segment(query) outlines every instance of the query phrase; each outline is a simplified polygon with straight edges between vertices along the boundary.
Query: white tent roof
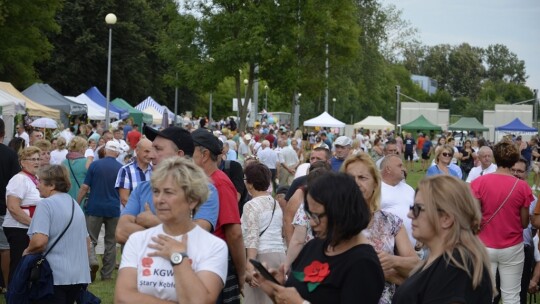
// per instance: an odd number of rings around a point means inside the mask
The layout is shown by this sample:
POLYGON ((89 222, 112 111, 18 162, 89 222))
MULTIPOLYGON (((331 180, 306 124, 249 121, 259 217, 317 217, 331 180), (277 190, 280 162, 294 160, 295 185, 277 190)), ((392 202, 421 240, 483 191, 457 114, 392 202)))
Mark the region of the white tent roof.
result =
POLYGON ((153 106, 150 106, 146 108, 141 110, 141 111, 146 113, 152 115, 153 119, 153 125, 161 125, 163 117, 163 114, 158 112, 153 106))
POLYGON ((326 112, 323 112, 322 114, 314 118, 304 121, 304 126, 323 127, 345 127, 345 123, 342 122, 336 119, 326 112))
POLYGON ((363 127, 364 129, 377 130, 382 129, 392 129, 396 126, 392 124, 385 120, 383 117, 379 116, 368 116, 363 120, 354 124, 354 128, 359 128, 363 127))
POLYGON ((24 114, 25 112, 25 101, 10 94, 6 92, 0 90, 0 105, 3 109, 3 115, 9 115, 24 114))
MULTIPOLYGON (((147 97, 147 98, 137 105, 136 104, 135 108, 141 111, 145 112, 145 109, 147 109, 151 107, 163 117, 163 113, 166 108, 169 119, 169 121, 172 122, 174 121, 174 112, 169 109, 165 106, 161 105, 150 96, 147 97)), ((161 123, 162 117, 159 120, 161 125, 161 123)))
MULTIPOLYGON (((106 109, 102 107, 91 99, 85 94, 83 93, 75 97, 71 96, 66 96, 66 98, 78 103, 87 105, 88 112, 87 113, 89 119, 94 120, 105 120, 105 115, 106 109)), ((109 110, 109 117, 112 118, 118 119, 119 117, 118 113, 109 110)))

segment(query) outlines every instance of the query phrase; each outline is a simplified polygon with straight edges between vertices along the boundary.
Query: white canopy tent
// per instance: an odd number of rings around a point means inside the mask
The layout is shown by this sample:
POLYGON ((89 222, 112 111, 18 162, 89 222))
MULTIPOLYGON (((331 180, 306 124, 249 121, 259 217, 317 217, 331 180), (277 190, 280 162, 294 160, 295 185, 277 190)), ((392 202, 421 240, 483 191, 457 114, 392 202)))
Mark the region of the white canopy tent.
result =
POLYGON ((332 116, 326 112, 323 112, 322 114, 314 118, 304 121, 304 126, 321 127, 337 127, 341 128, 345 127, 345 123, 342 122, 336 119, 332 116))
POLYGON ((146 108, 141 110, 141 111, 146 113, 152 115, 153 119, 153 125, 161 125, 163 117, 163 114, 158 112, 153 106, 150 106, 146 108))
POLYGON ((361 121, 354 124, 355 129, 356 128, 361 128, 373 130, 395 129, 395 125, 390 123, 380 116, 369 116, 367 117, 361 121))
POLYGON ((1 109, 0 113, 3 120, 5 124, 5 141, 8 142, 12 139, 12 135, 14 132, 14 119, 17 114, 25 114, 25 101, 10 94, 6 92, 0 90, 0 105, 1 109))
MULTIPOLYGON (((105 120, 105 115, 106 109, 102 107, 91 99, 85 94, 83 93, 75 97, 71 96, 66 96, 66 98, 78 103, 87 105, 88 110, 87 114, 89 119, 94 120, 105 120)), ((111 111, 109 111, 110 118, 118 119, 119 117, 118 113, 111 111)))

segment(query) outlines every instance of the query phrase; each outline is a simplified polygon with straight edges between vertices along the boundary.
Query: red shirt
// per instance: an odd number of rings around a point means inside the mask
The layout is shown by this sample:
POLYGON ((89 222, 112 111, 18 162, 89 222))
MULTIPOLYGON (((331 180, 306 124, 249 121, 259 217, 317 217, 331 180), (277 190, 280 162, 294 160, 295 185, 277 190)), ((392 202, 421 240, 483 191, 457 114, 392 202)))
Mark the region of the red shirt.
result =
POLYGON ((425 138, 426 137, 421 136, 419 138, 418 136, 417 143, 417 149, 422 150, 424 144, 425 138))
POLYGON ((229 224, 241 224, 236 189, 227 175, 222 170, 216 170, 210 177, 218 192, 219 202, 219 212, 215 230, 213 234, 221 239, 226 240, 225 233, 222 226, 229 224))
POLYGON ((133 151, 135 149, 137 144, 141 138, 142 136, 142 134, 136 129, 134 129, 127 134, 127 139, 130 147, 133 151))

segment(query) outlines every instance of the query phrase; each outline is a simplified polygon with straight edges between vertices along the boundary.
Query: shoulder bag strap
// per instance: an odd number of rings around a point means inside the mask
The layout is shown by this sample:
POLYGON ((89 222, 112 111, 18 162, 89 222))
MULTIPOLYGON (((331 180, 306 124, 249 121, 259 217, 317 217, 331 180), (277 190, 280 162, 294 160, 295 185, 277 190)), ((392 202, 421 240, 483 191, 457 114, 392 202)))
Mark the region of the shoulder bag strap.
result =
POLYGON ((58 242, 63 236, 66 232, 67 230, 70 226, 72 222, 74 216, 74 212, 75 204, 74 200, 72 198, 72 211, 70 220, 66 227, 63 231, 47 251, 42 257, 43 258, 45 258, 48 253, 53 249, 58 242))
POLYGON ((80 183, 79 183, 77 178, 72 168, 70 160, 68 158, 67 162, 72 175, 78 186, 80 189, 80 183))
POLYGON ((505 199, 498 208, 486 222, 480 227, 480 231, 483 230, 484 227, 489 224, 494 217, 495 217, 505 204, 513 192, 519 180, 517 177, 516 180, 512 188, 509 193, 505 199))
POLYGON ((272 214, 270 221, 267 227, 261 232, 260 232, 259 236, 260 238, 269 227, 270 226, 275 212, 276 206, 276 201, 274 198, 274 202, 272 214))

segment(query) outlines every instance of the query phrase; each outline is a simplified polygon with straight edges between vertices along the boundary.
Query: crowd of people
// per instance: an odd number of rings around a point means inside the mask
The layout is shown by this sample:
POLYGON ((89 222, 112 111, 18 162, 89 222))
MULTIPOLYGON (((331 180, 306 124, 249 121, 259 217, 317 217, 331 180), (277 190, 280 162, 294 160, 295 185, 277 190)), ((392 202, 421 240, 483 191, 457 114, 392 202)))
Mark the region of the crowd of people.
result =
MULTIPOLYGON (((540 188, 540 151, 537 138, 506 137, 495 145, 473 137, 457 141, 451 134, 433 135, 359 130, 351 137, 323 129, 310 133, 266 123, 242 132, 230 120, 208 126, 204 119, 184 125, 155 129, 144 125, 144 129, 128 120, 109 131, 100 124, 80 124, 62 131, 30 129, 19 123, 15 136, 8 145, 0 144, 0 260, 4 292, 20 260, 27 254, 46 252, 54 275, 54 296, 38 303, 73 303, 80 291, 96 279, 115 281, 115 303, 290 303, 481 303, 519 303, 526 303, 527 292, 537 293, 540 276, 537 228, 540 224, 540 207, 536 208, 535 190, 540 188), (407 173, 424 174, 416 190, 406 183, 407 173), (535 174, 532 190, 527 181, 528 173, 535 174), (116 265, 118 248, 122 248, 120 264, 116 265)), ((0 143, 4 138, 4 123, 0 119, 0 143)))

